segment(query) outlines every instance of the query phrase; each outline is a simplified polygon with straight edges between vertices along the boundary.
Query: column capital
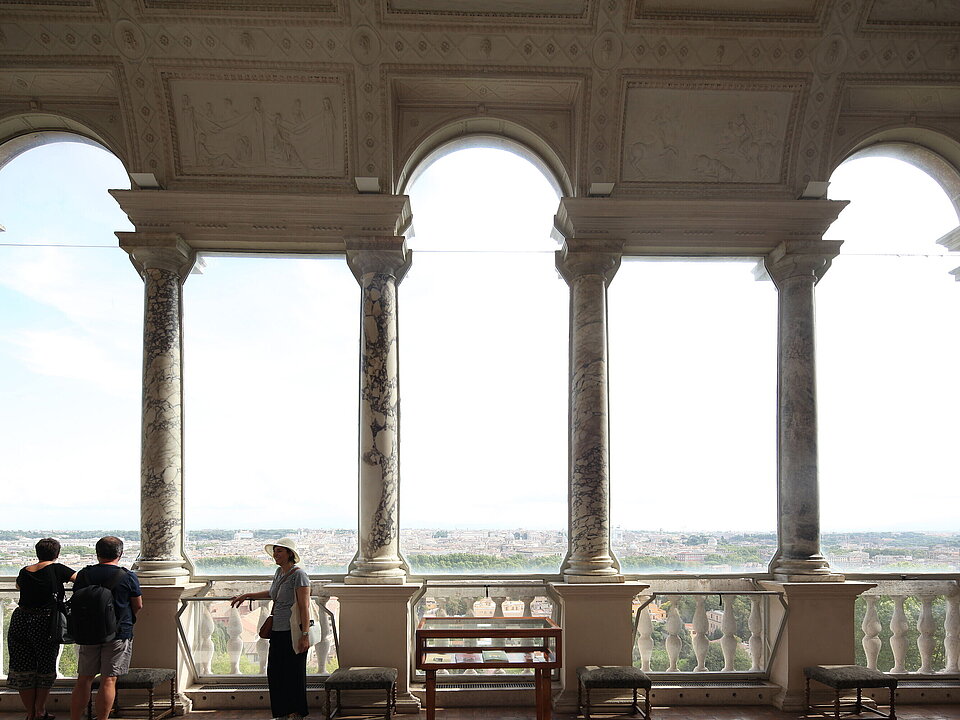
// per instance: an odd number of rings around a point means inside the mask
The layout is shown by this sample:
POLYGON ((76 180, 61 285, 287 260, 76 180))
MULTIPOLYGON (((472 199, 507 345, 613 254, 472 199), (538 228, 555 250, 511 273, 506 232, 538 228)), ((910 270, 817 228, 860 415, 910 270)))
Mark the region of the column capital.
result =
POLYGON ((127 252, 134 266, 142 277, 146 269, 163 269, 176 273, 182 282, 192 269, 196 261, 196 251, 187 244, 178 233, 117 232, 121 249, 127 252))
POLYGON ((809 277, 816 283, 822 278, 838 254, 843 241, 821 240, 802 240, 781 243, 763 259, 763 269, 778 287, 787 279, 797 277, 809 277))
POLYGON ((567 239, 560 250, 556 251, 556 266, 560 274, 568 284, 580 277, 587 275, 598 275, 603 278, 605 285, 609 285, 620 266, 623 250, 623 241, 611 240, 567 239))
POLYGON ((412 254, 406 249, 405 238, 400 236, 345 237, 346 254, 348 265, 358 282, 365 274, 376 273, 394 276, 397 283, 401 282, 412 262, 412 254))

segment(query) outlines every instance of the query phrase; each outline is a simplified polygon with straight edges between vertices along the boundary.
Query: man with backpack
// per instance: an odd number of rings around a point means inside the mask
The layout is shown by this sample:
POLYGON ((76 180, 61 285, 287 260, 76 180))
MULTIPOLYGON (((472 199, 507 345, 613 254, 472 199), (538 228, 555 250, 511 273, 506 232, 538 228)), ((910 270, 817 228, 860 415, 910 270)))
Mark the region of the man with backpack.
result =
POLYGON ((69 608, 68 627, 71 636, 78 646, 78 678, 71 697, 71 720, 81 720, 90 697, 92 684, 96 675, 100 674, 100 686, 96 701, 96 715, 99 720, 107 720, 115 698, 117 677, 128 672, 132 655, 133 631, 136 615, 142 607, 141 589, 137 575, 118 565, 124 549, 122 540, 113 536, 105 536, 96 543, 97 564, 86 566, 77 575, 69 608))

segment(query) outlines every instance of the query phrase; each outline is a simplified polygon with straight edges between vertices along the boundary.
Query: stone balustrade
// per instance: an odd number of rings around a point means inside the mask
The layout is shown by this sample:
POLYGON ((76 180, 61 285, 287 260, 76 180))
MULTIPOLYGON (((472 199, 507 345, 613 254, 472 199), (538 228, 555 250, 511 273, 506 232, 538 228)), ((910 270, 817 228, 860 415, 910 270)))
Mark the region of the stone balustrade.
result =
POLYGON ((864 593, 857 601, 857 655, 859 664, 909 679, 960 677, 960 583, 957 579, 891 580, 875 580, 877 587, 864 593))
POLYGON ((784 603, 781 592, 757 590, 747 581, 717 579, 713 580, 656 581, 634 602, 634 664, 650 675, 666 677, 672 675, 687 679, 701 674, 712 677, 764 678, 779 644, 782 628, 771 623, 770 603, 784 603))

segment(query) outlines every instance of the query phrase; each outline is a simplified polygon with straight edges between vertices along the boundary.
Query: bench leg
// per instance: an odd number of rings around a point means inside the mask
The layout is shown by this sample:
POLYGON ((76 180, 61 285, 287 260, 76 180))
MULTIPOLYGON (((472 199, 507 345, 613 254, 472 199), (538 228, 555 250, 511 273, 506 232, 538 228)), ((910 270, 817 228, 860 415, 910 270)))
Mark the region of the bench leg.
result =
POLYGON ((386 694, 386 701, 385 720, 391 720, 392 713, 393 699, 393 690, 396 685, 391 685, 391 687, 387 689, 386 694))
POLYGON ((895 701, 895 688, 890 687, 890 703, 889 720, 896 720, 895 701))
POLYGON ((834 713, 835 711, 834 717, 838 719, 841 717, 840 712, 841 703, 840 702, 840 689, 836 690, 834 705, 834 713))
POLYGON ((584 716, 585 720, 590 720, 591 705, 590 696, 590 688, 585 686, 585 700, 586 700, 584 716))
POLYGON ((644 717, 644 720, 650 720, 650 699, 651 689, 646 687, 645 692, 644 717))
POLYGON ((639 714, 638 697, 638 691, 635 686, 633 689, 633 696, 631 710, 631 714, 639 714))

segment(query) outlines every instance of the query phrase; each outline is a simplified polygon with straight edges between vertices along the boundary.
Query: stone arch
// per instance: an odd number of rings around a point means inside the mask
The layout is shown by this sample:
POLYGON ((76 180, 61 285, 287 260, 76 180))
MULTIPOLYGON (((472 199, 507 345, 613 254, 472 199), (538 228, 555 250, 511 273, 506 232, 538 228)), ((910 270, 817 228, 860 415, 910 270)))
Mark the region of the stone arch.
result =
POLYGON ((944 189, 960 219, 960 142, 933 130, 916 127, 903 128, 893 128, 872 133, 855 141, 843 151, 836 163, 831 167, 828 175, 832 175, 838 166, 848 160, 865 157, 886 157, 901 160, 927 173, 944 189))
POLYGON ((473 147, 491 147, 506 150, 519 155, 533 164, 541 171, 561 197, 574 195, 571 176, 557 151, 538 134, 516 123, 488 117, 462 120, 448 124, 430 134, 415 146, 402 163, 396 179, 396 194, 403 194, 420 173, 441 157, 457 150, 473 147))
POLYGON ((83 122, 59 113, 43 112, 35 112, 13 115, 0 119, 0 169, 16 157, 33 148, 56 142, 74 142, 99 147, 116 156, 127 169, 128 165, 122 149, 115 143, 83 122))

